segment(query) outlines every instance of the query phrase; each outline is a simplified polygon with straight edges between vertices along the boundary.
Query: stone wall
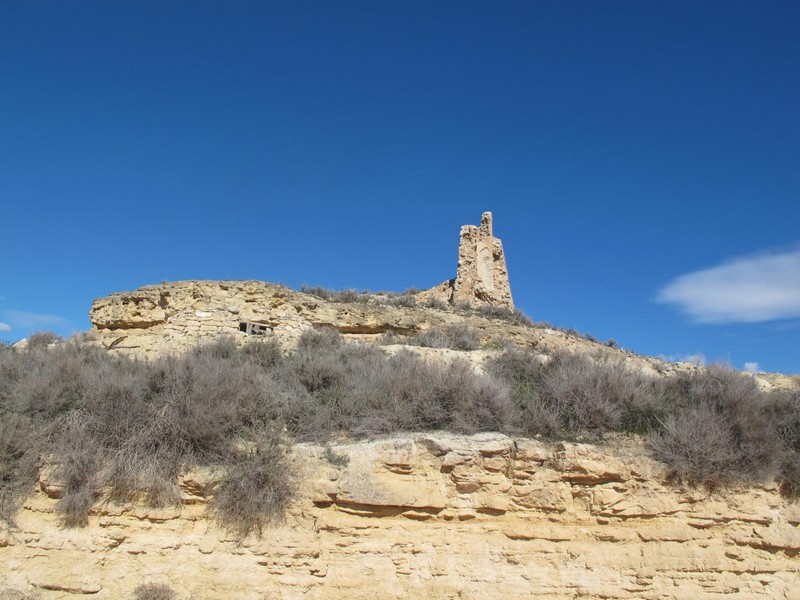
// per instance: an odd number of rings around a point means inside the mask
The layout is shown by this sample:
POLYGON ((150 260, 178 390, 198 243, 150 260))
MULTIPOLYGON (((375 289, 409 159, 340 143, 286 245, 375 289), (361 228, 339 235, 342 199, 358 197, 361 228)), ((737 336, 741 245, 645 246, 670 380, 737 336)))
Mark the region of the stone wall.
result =
POLYGON ((774 485, 714 493, 668 485, 663 468, 648 459, 636 439, 617 439, 613 449, 574 443, 549 444, 488 433, 468 437, 429 433, 333 446, 334 464, 326 460, 323 447, 296 445, 293 459, 302 489, 283 526, 267 530, 261 539, 236 540, 218 529, 205 515, 208 474, 192 473, 182 477, 183 506, 164 510, 99 501, 85 529, 62 530, 54 510, 60 491, 59 483, 45 480, 18 516, 17 527, 0 530, 0 587, 40 593, 43 600, 89 595, 99 599, 130 598, 134 587, 144 582, 166 583, 178 592, 178 599, 347 598, 468 598, 607 599, 800 598, 800 507, 782 497, 774 485))
POLYGON ((461 227, 456 277, 421 293, 420 298, 435 298, 447 303, 476 307, 488 305, 510 309, 514 308, 502 242, 493 236, 493 220, 491 211, 482 214, 480 226, 466 225, 461 227))

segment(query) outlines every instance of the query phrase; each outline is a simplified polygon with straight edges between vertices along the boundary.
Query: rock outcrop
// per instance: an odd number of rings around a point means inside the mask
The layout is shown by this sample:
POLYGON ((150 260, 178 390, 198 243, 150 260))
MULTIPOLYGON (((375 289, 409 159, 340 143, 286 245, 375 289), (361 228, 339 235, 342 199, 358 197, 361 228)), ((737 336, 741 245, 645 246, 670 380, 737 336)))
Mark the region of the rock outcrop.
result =
MULTIPOLYGON (((232 336, 238 343, 245 343, 254 336, 269 336, 290 348, 304 331, 325 328, 337 330, 346 337, 369 341, 379 338, 385 333, 412 335, 432 328, 464 324, 479 334, 487 350, 454 353, 478 365, 492 350, 508 343, 531 348, 544 355, 561 350, 590 353, 613 353, 622 357, 634 368, 643 370, 655 376, 694 371, 702 368, 689 363, 669 363, 605 345, 570 332, 543 326, 530 326, 487 316, 479 311, 463 312, 448 306, 443 309, 427 307, 422 301, 414 307, 384 304, 385 298, 379 294, 364 296, 353 302, 330 301, 276 284, 256 281, 213 281, 191 280, 145 286, 132 291, 115 293, 94 301, 89 315, 94 328, 78 336, 85 342, 100 344, 112 352, 145 358, 154 358, 167 353, 181 353, 200 343, 211 341, 222 335, 232 336)), ((756 378, 765 389, 798 387, 798 378, 759 373, 756 378)), ((454 352, 444 349, 423 349, 429 354, 449 355, 454 352)))
POLYGON ((264 537, 236 540, 217 528, 205 513, 208 473, 189 473, 182 478, 183 506, 161 509, 111 502, 97 503, 86 529, 63 530, 54 511, 61 484, 44 479, 18 516, 17 527, 0 529, 0 587, 40 594, 43 600, 89 595, 99 599, 131 598, 134 587, 147 581, 171 586, 181 599, 334 598, 482 598, 607 599, 800 598, 800 507, 782 497, 774 485, 712 493, 668 484, 663 467, 649 460, 637 439, 621 438, 611 448, 574 443, 546 443, 486 433, 467 437, 440 433, 403 436, 325 447, 296 445, 292 456, 302 488, 283 525, 265 531, 264 537))
POLYGON ((100 343, 115 352, 140 356, 156 356, 165 352, 181 352, 201 342, 213 340, 221 335, 229 335, 243 342, 253 336, 266 335, 289 343, 307 329, 334 328, 346 336, 370 339, 389 332, 410 335, 434 327, 464 323, 478 331, 487 343, 509 341, 523 345, 540 346, 543 351, 564 347, 587 350, 603 346, 548 328, 536 328, 457 311, 450 306, 443 310, 427 307, 420 301, 416 307, 386 305, 381 294, 365 296, 354 302, 334 302, 275 284, 256 281, 179 281, 145 286, 132 291, 115 293, 94 301, 89 314, 93 328, 82 335, 83 339, 100 343))
POLYGON ((491 212, 483 212, 480 226, 466 225, 461 227, 456 277, 419 294, 421 298, 434 298, 447 303, 474 307, 493 306, 510 309, 514 308, 507 268, 501 240, 493 236, 493 220, 491 212))

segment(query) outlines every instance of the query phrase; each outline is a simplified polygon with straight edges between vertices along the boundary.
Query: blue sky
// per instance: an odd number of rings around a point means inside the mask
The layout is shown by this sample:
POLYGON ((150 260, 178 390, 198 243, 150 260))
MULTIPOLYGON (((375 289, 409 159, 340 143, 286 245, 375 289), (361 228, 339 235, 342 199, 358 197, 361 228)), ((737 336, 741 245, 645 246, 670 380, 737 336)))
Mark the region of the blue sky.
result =
POLYGON ((167 279, 248 279, 376 290, 431 286, 454 275, 459 227, 493 210, 496 235, 504 240, 515 301, 532 318, 588 332, 641 353, 677 358, 698 355, 771 371, 800 372, 800 7, 796 2, 170 2, 87 2, 3 2, 0 23, 0 339, 13 341, 41 328, 67 334, 89 328, 88 311, 93 298, 167 279))

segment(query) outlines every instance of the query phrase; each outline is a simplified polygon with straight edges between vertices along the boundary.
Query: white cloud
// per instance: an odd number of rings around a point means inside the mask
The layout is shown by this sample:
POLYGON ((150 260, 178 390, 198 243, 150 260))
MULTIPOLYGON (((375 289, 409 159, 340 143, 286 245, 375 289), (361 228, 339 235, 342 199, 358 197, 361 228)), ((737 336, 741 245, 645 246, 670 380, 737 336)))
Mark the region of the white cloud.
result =
POLYGON ((743 370, 749 373, 755 374, 760 372, 760 366, 758 362, 745 362, 743 370))
POLYGON ((68 323, 66 319, 53 315, 14 310, 2 310, 0 313, 14 328, 23 329, 42 327, 62 326, 68 323))
POLYGON ((10 325, 6 323, 2 322, 0 322, 0 331, 6 332, 11 330, 12 329, 10 325))
POLYGON ((658 356, 662 361, 669 362, 687 362, 702 366, 705 366, 707 360, 705 355, 700 352, 692 354, 684 354, 662 355, 658 356))
POLYGON ((723 323, 736 322, 751 323, 800 317, 800 246, 792 250, 733 259, 715 267, 686 274, 678 277, 661 289, 655 301, 676 305, 698 322, 723 323))

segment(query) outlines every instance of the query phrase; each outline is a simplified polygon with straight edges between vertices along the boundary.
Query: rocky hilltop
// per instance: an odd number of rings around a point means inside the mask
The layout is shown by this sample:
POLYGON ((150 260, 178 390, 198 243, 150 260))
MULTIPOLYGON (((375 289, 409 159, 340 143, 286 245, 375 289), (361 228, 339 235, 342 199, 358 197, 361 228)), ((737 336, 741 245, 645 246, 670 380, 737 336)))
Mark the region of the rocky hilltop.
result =
MULTIPOLYGON (((0 527, 0 599, 4 587, 55 599, 88 595, 99 598, 129 598, 140 583, 164 584, 180 592, 178 598, 537 598, 560 600, 579 598, 800 598, 800 507, 773 483, 710 490, 677 484, 664 465, 650 458, 640 437, 614 434, 601 443, 551 442, 491 433, 468 436, 432 431, 323 445, 298 443, 291 447, 291 460, 299 488, 282 524, 243 539, 228 535, 206 512, 215 473, 197 468, 180 476, 180 505, 156 509, 135 501, 105 500, 93 505, 86 528, 63 529, 56 505, 66 486, 46 468, 12 524, 0 527)), ((464 351, 431 347, 409 349, 430 361, 465 359, 477 373, 506 346, 528 349, 544 361, 559 351, 613 357, 635 372, 658 378, 703 370, 696 365, 667 363, 544 324, 534 324, 515 312, 502 245, 493 235, 491 213, 484 213, 480 226, 464 226, 461 231, 456 277, 421 293, 307 293, 259 281, 181 281, 147 286, 95 300, 89 313, 93 327, 79 338, 115 354, 148 359, 178 353, 225 334, 240 344, 272 338, 290 350, 305 331, 333 329, 352 342, 381 342, 387 354, 399 351, 399 340, 439 329, 465 325, 480 338, 480 348, 464 351)), ((756 380, 763 390, 796 386, 792 377, 760 375, 756 380)))
MULTIPOLYGON (((255 281, 186 281, 146 286, 130 292, 120 292, 94 301, 89 316, 94 328, 85 336, 120 352, 150 356, 166 351, 181 351, 202 341, 229 334, 241 341, 253 335, 268 335, 288 340, 310 329, 331 328, 344 334, 368 336, 387 333, 411 335, 430 328, 464 321, 467 309, 495 308, 513 314, 513 300, 501 241, 493 236, 492 214, 487 212, 482 215, 480 227, 467 224, 461 228, 456 277, 428 290, 406 294, 404 299, 391 294, 354 294, 346 301, 331 301, 274 284, 255 281)), ((501 333, 513 341, 526 342, 529 332, 521 328, 498 330, 496 322, 490 324, 478 311, 469 321, 479 327, 488 340, 499 339, 501 333)))

